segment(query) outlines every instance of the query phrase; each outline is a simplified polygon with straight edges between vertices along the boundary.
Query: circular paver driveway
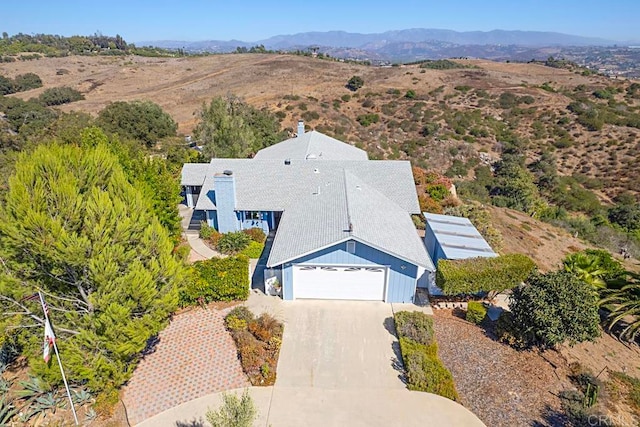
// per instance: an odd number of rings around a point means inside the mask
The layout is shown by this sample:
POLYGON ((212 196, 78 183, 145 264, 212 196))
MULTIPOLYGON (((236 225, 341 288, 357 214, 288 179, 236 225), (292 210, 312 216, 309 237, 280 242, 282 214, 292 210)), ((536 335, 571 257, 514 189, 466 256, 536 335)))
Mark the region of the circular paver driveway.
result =
POLYGON ((198 308, 176 315, 167 327, 159 335, 159 340, 153 351, 145 356, 139 364, 124 391, 123 401, 127 409, 129 421, 133 425, 170 408, 203 396, 220 391, 249 386, 250 384, 238 361, 236 348, 232 338, 225 328, 223 318, 228 310, 204 309, 198 308))

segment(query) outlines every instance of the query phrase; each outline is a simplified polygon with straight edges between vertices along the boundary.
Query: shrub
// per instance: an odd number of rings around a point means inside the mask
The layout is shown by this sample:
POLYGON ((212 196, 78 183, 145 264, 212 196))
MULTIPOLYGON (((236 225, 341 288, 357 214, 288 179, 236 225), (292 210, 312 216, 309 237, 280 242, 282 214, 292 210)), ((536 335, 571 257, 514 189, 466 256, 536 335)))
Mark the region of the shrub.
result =
POLYGON ((226 254, 235 254, 242 251, 249 246, 252 239, 246 234, 240 231, 234 232, 226 233, 222 234, 217 243, 217 248, 221 253, 226 254))
POLYGON ((201 221, 200 226, 199 237, 202 239, 206 240, 210 238, 216 231, 213 227, 209 226, 207 222, 203 221, 201 221))
POLYGON ((256 318, 246 307, 237 307, 226 316, 225 322, 235 341, 243 370, 249 378, 252 384, 265 386, 274 384, 276 377, 276 367, 282 340, 283 328, 282 323, 269 314, 265 313, 256 318))
POLYGON ((223 392, 222 397, 223 403, 221 407, 216 411, 209 409, 206 414, 207 421, 214 427, 252 427, 257 416, 257 410, 253 401, 248 393, 248 389, 245 389, 240 399, 236 395, 223 392))
POLYGON ((438 394, 453 400, 458 399, 452 375, 437 357, 437 344, 433 339, 433 322, 430 316, 420 312, 409 312, 403 311, 395 314, 395 325, 398 333, 401 353, 407 376, 408 389, 438 394))
POLYGON ((359 76, 357 76, 353 75, 348 81, 346 85, 346 87, 350 90, 355 92, 359 89, 364 85, 364 80, 359 76))
POLYGON ((180 298, 182 305, 188 305, 201 301, 205 302, 218 301, 247 300, 249 292, 249 275, 248 258, 241 255, 236 257, 214 258, 204 261, 199 261, 193 264, 192 280, 180 291, 180 298))
POLYGON ((46 106, 52 106, 65 104, 84 99, 84 96, 78 91, 72 88, 64 86, 66 87, 57 87, 46 89, 38 98, 39 102, 46 106))
POLYGON ((415 99, 416 97, 416 93, 415 91, 410 89, 411 90, 407 90, 404 96, 405 98, 410 99, 415 99))
POLYGON ((403 358, 407 372, 408 387, 410 390, 421 391, 437 394, 455 401, 459 399, 455 386, 452 375, 437 357, 431 357, 425 352, 413 352, 409 353, 403 352, 403 358))
POLYGON ((38 75, 34 73, 24 73, 26 74, 19 75, 14 78, 14 84, 15 92, 27 91, 28 90, 38 88, 43 86, 42 81, 38 75))
POLYGON ((374 113, 369 113, 371 114, 365 114, 357 116, 356 120, 364 127, 368 127, 371 124, 378 123, 379 121, 379 115, 374 113))
POLYGON ((349 102, 351 99, 351 95, 347 94, 343 94, 345 95, 342 95, 341 100, 344 102, 349 102))
POLYGON ((420 312, 414 312, 402 311, 395 314, 395 322, 398 333, 401 337, 405 337, 424 345, 430 345, 434 343, 434 337, 433 322, 432 318, 420 312))
POLYGON ((264 249, 264 245, 260 243, 254 241, 250 241, 248 246, 239 253, 251 259, 259 259, 264 249))
POLYGON ((232 318, 236 318, 245 321, 247 324, 255 319, 254 315, 247 307, 243 306, 238 306, 231 310, 224 319, 232 318))
POLYGON ((436 283, 446 295, 472 294, 484 291, 490 291, 499 292, 516 287, 523 282, 535 267, 534 262, 527 256, 520 254, 509 254, 490 258, 481 257, 458 260, 439 260, 436 275, 436 283))
POLYGON ((514 322, 512 313, 508 311, 503 311, 500 315, 495 326, 495 334, 499 341, 509 345, 517 349, 524 349, 528 344, 522 339, 514 322))
POLYGON ((564 271, 558 271, 545 274, 533 273, 527 280, 527 284, 514 288, 509 305, 517 334, 530 346, 537 346, 543 348, 554 347, 566 341, 573 343, 585 341, 591 341, 598 337, 600 333, 599 325, 600 319, 598 312, 598 298, 590 286, 576 277, 572 273, 564 271))
POLYGON ((476 324, 480 324, 485 318, 487 314, 487 310, 484 305, 480 302, 474 301, 469 301, 466 314, 466 320, 472 323, 476 324))
POLYGON ((251 228, 243 230, 244 233, 248 235, 251 239, 252 240, 259 243, 264 243, 266 240, 266 235, 262 229, 253 227, 255 228, 251 228))

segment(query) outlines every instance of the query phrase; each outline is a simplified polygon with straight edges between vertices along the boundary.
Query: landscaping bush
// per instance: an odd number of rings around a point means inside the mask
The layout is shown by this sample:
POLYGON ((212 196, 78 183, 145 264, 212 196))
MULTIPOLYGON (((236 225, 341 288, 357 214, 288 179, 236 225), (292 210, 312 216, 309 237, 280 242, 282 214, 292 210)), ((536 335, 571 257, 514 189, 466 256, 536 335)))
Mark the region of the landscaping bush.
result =
POLYGON ((216 232, 215 228, 209 226, 207 222, 203 221, 200 222, 201 228, 200 226, 199 236, 201 239, 208 240, 212 235, 212 234, 216 232))
POLYGON ((248 257, 240 255, 236 257, 214 258, 204 261, 199 261, 193 264, 192 280, 180 291, 180 300, 183 306, 197 303, 207 303, 213 301, 247 300, 249 292, 249 276, 248 257))
POLYGON ((458 399, 452 375, 440 361, 437 354, 437 344, 433 338, 433 323, 432 318, 424 313, 403 311, 395 314, 395 324, 399 339, 402 358, 406 372, 408 389, 434 393, 453 400, 458 399))
POLYGON ((508 254, 497 257, 489 258, 480 257, 460 260, 439 260, 436 275, 436 283, 446 295, 473 294, 485 291, 499 292, 516 287, 523 282, 535 267, 534 262, 527 256, 520 254, 508 254))
POLYGON ((552 348, 566 341, 572 344, 585 341, 593 341, 600 335, 598 305, 598 297, 593 291, 592 287, 569 272, 563 271, 557 271, 545 274, 533 273, 527 280, 527 284, 514 288, 508 305, 512 313, 516 334, 529 346, 537 346, 543 348, 552 348))
POLYGON ((243 230, 243 233, 247 234, 253 241, 263 244, 266 240, 266 235, 262 229, 253 227, 255 228, 251 228, 243 230))
POLYGON ((421 391, 437 394, 455 401, 459 399, 455 386, 452 375, 437 357, 430 357, 426 352, 419 352, 407 353, 403 352, 403 358, 407 372, 408 387, 410 390, 421 391))
POLYGON ((487 310, 481 302, 473 301, 469 301, 466 314, 466 320, 472 323, 476 324, 480 324, 485 318, 487 314, 487 310))
POLYGON ((264 249, 264 245, 255 241, 250 241, 248 246, 239 253, 251 259, 259 259, 264 249))
POLYGON ((495 334, 499 341, 509 345, 517 349, 522 349, 527 346, 526 342, 521 338, 514 321, 512 313, 508 311, 503 311, 496 322, 495 329, 495 334))
POLYGON ((238 330, 247 329, 249 323, 254 320, 254 315, 249 309, 244 306, 238 306, 229 312, 229 313, 225 318, 225 323, 226 327, 230 330, 238 330))
POLYGON ((276 369, 283 332, 283 324, 267 313, 263 313, 257 319, 246 307, 237 307, 225 317, 225 323, 235 341, 243 370, 247 375, 253 385, 264 386, 273 385, 276 378, 276 369))
POLYGON ((252 239, 246 234, 240 231, 234 232, 226 233, 222 234, 219 239, 216 246, 219 251, 224 254, 235 254, 242 251, 249 246, 252 239))
POLYGON ((414 312, 402 311, 395 314, 395 323, 399 336, 410 339, 424 345, 430 345, 434 343, 433 319, 421 312, 414 312))

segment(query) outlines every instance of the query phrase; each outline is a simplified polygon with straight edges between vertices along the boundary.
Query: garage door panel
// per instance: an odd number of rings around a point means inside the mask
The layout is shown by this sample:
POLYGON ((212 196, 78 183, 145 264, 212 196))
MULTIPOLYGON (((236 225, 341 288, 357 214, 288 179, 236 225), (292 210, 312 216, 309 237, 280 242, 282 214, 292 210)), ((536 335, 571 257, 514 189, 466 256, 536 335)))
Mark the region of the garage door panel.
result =
POLYGON ((379 266, 365 267, 315 266, 299 265, 294 267, 293 279, 294 287, 294 298, 362 300, 370 300, 383 301, 386 278, 386 268, 379 266))

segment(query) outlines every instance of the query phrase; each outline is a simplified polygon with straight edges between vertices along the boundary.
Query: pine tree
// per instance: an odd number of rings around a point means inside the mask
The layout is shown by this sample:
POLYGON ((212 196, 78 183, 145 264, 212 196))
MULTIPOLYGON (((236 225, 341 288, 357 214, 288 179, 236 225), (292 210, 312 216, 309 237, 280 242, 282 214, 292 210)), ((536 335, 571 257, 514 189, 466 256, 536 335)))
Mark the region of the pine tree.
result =
POLYGON ((63 357, 71 379, 85 382, 94 390, 113 390, 128 379, 149 339, 160 331, 177 304, 177 292, 185 277, 185 268, 172 254, 173 246, 167 231, 153 213, 153 205, 128 180, 116 156, 99 140, 95 146, 41 145, 30 153, 23 153, 17 161, 0 215, 0 267, 4 267, 0 277, 0 336, 19 330, 35 371, 55 378, 55 370, 43 364, 41 357, 41 328, 16 329, 16 326, 32 326, 41 323, 42 312, 37 302, 20 302, 21 298, 38 290, 45 293, 63 357))

